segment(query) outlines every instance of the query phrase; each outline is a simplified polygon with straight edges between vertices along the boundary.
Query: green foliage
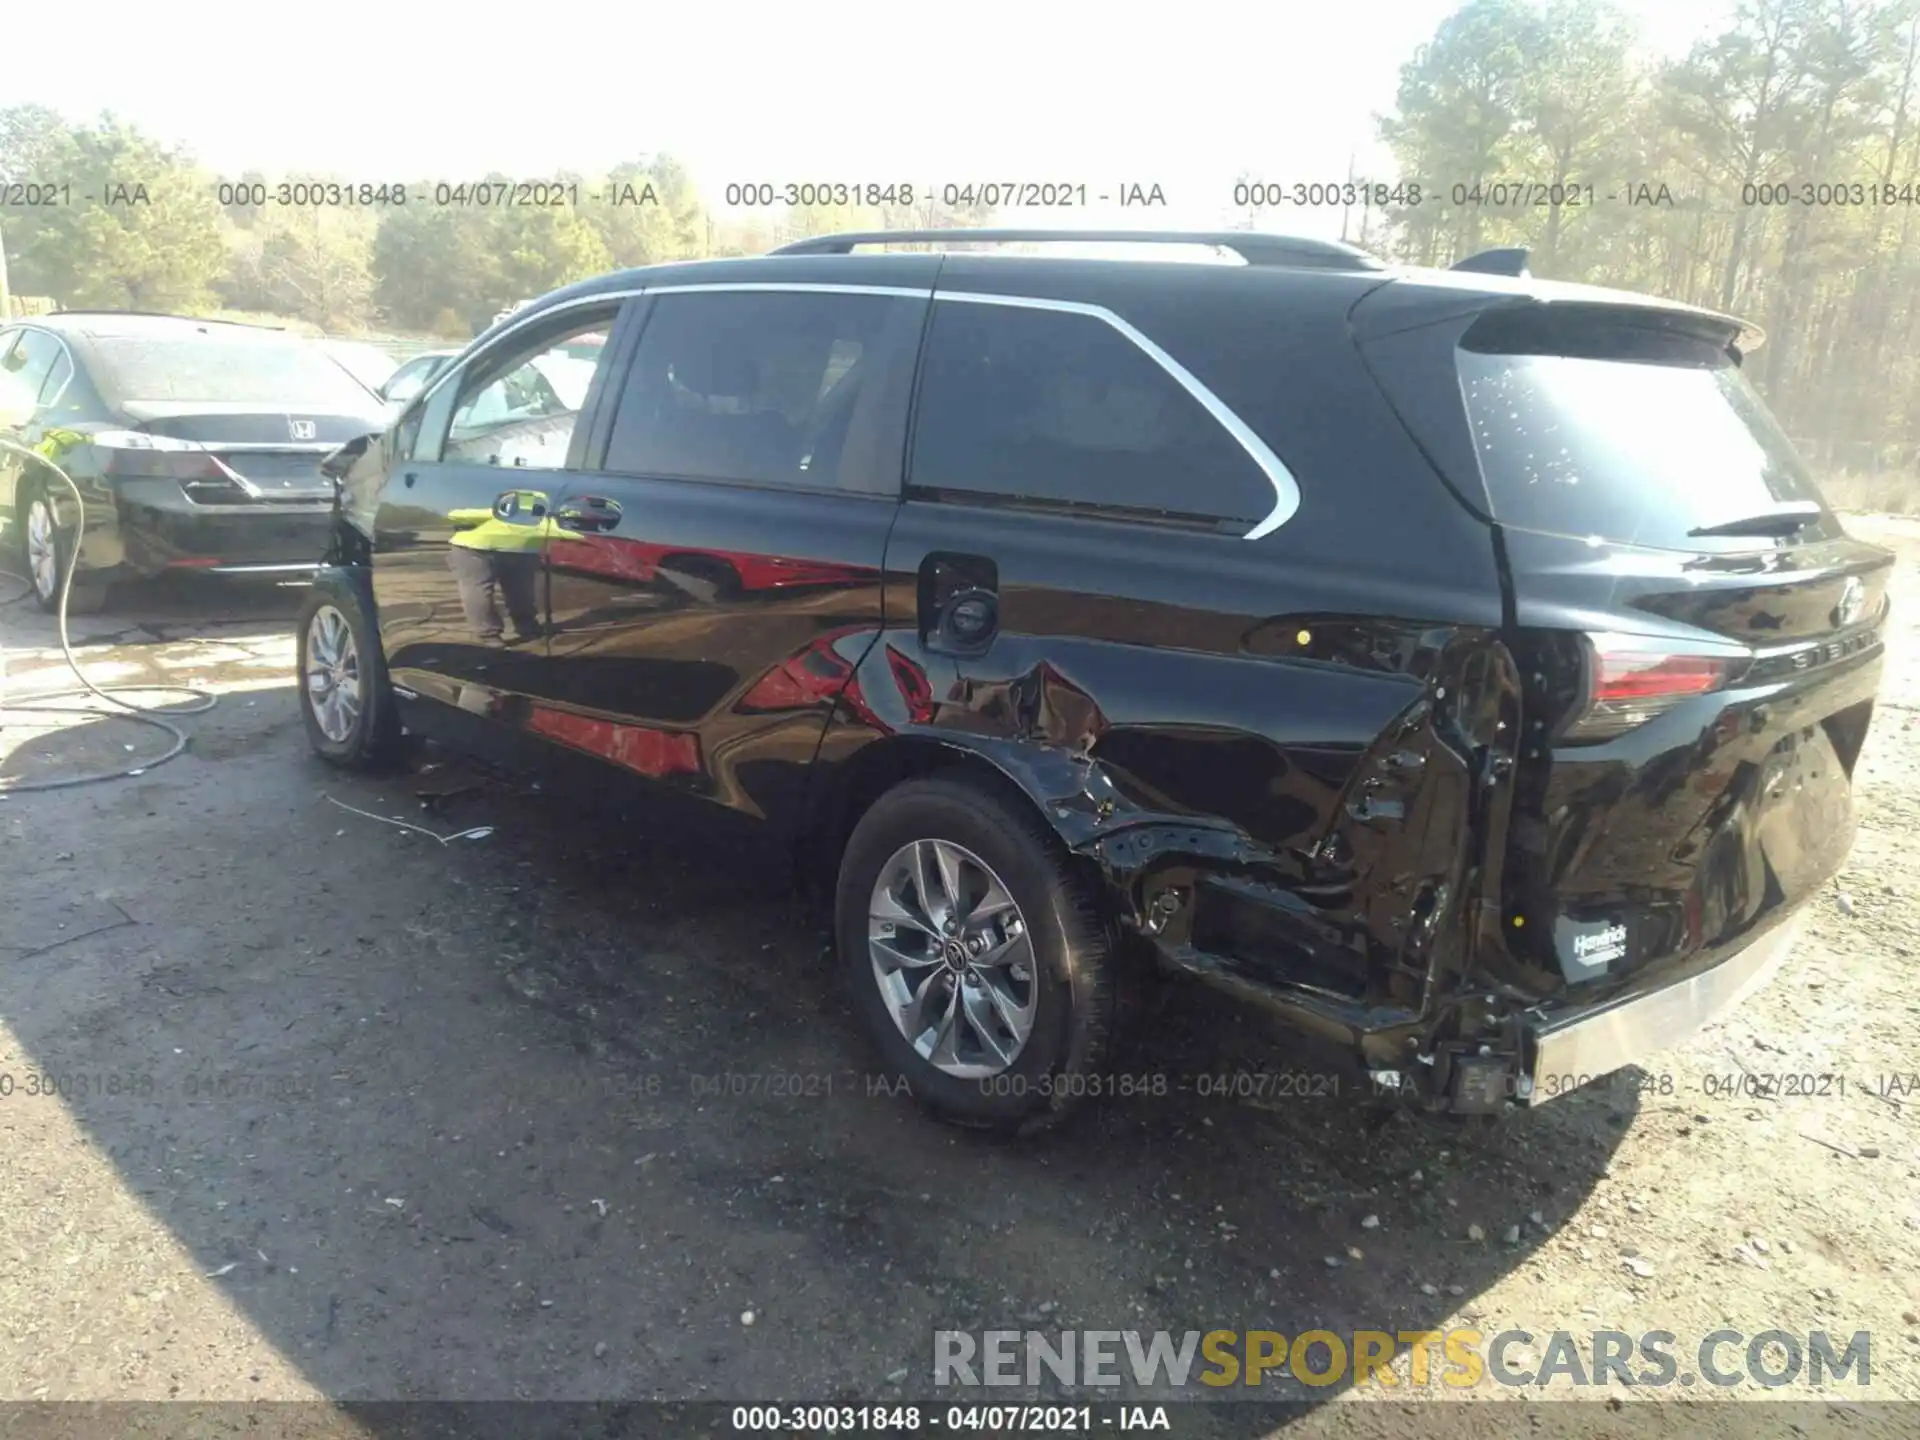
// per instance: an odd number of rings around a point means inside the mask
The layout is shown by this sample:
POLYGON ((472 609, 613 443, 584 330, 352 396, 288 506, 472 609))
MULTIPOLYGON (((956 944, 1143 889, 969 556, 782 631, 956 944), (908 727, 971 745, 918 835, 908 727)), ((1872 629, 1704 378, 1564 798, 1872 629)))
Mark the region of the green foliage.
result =
MULTIPOLYGON (((1380 124, 1402 178, 1428 187, 1423 205, 1357 213, 1358 239, 1399 259, 1442 266, 1490 245, 1526 245, 1538 274, 1659 292, 1759 320, 1769 337, 1750 365, 1793 434, 1819 461, 1920 469, 1920 0, 1737 0, 1723 27, 1685 55, 1658 62, 1643 53, 1611 0, 1466 0, 1403 65, 1394 110, 1380 124), (1539 182, 1544 203, 1454 203, 1451 187, 1539 182), (1829 186, 1806 203, 1750 203, 1766 186, 1829 186), (1848 200, 1853 185, 1892 187, 1879 203, 1848 200)), ((0 209, 13 292, 79 305, 203 311, 217 306, 262 311, 331 330, 379 326, 464 340, 509 304, 609 269, 764 250, 799 236, 840 229, 946 228, 991 223, 991 211, 952 212, 923 195, 913 207, 772 212, 716 224, 685 167, 669 155, 643 155, 600 177, 577 177, 577 205, 434 205, 429 181, 405 205, 308 209, 219 202, 215 180, 191 160, 109 117, 78 125, 41 106, 0 107, 0 177, 71 184, 73 204, 0 209), (102 187, 144 185, 145 203, 101 204, 102 187)))
POLYGON ((0 173, 12 181, 51 180, 59 178, 53 164, 57 152, 62 152, 69 135, 69 127, 58 113, 44 106, 23 105, 0 109, 0 173))
POLYGON ((488 251, 492 264, 485 278, 486 294, 501 296, 503 304, 538 296, 568 283, 605 273, 614 267, 608 249, 597 230, 580 210, 570 207, 510 207, 493 213, 488 251))
MULTIPOLYGON (((1540 48, 1538 13, 1523 0, 1472 0, 1442 22, 1433 38, 1402 68, 1397 113, 1383 122, 1383 133, 1406 173, 1417 176, 1499 175, 1514 163, 1522 107, 1531 82, 1530 59, 1540 48)), ((1422 216, 1409 228, 1419 260, 1430 262, 1445 242, 1469 252, 1479 247, 1484 217, 1476 210, 1464 209, 1449 218, 1444 232, 1437 217, 1422 216)))
POLYGON ((424 329, 453 338, 466 338, 483 319, 477 313, 496 299, 483 293, 491 257, 486 253, 486 236, 465 212, 411 204, 392 208, 381 217, 373 248, 374 300, 383 313, 398 326, 424 329))
POLYGON ((222 180, 107 116, 92 126, 74 125, 43 106, 0 108, 0 177, 68 182, 74 204, 0 211, 14 293, 52 297, 59 305, 180 310, 198 314, 214 307, 269 314, 323 330, 353 331, 380 326, 465 340, 514 303, 610 270, 718 255, 760 253, 798 235, 857 228, 942 227, 984 223, 991 212, 951 213, 929 202, 909 209, 816 209, 715 225, 686 166, 668 154, 641 156, 601 176, 560 176, 574 188, 568 204, 506 204, 512 178, 498 173, 457 198, 429 179, 411 186, 405 204, 279 204, 273 193, 284 178, 325 185, 328 176, 277 177, 254 171, 222 180), (103 205, 99 189, 110 180, 144 185, 150 204, 103 205))
MULTIPOLYGON (((578 203, 536 206, 503 204, 441 205, 411 203, 382 209, 372 251, 373 296, 379 310, 393 323, 460 338, 473 334, 503 308, 569 283, 616 269, 705 254, 707 224, 697 191, 684 169, 668 157, 620 166, 605 178, 561 177, 577 187, 578 203)), ((415 192, 433 192, 432 182, 422 182, 415 192)), ((493 175, 488 182, 507 182, 510 177, 493 175)))
POLYGON ((1662 65, 1642 58, 1624 21, 1604 0, 1470 0, 1403 67, 1397 108, 1380 126, 1403 176, 1440 191, 1439 202, 1368 217, 1374 244, 1405 260, 1444 265, 1491 245, 1528 246, 1536 274, 1657 292, 1761 322, 1768 338, 1749 366, 1801 446, 1827 465, 1920 468, 1920 5, 1913 0, 1740 0, 1722 31, 1662 65), (1450 203, 1452 187, 1518 182, 1580 186, 1576 195, 1508 205, 1450 203), (1862 201, 1864 186, 1890 184, 1886 198, 1862 201))
POLYGON ((584 212, 599 237, 612 267, 624 268, 703 257, 708 249, 708 222, 695 185, 685 167, 667 155, 618 165, 601 182, 589 187, 603 198, 584 212))
POLYGON ((205 307, 228 258, 211 178, 183 154, 167 149, 107 115, 90 127, 68 127, 39 106, 0 111, 0 173, 16 179, 66 182, 73 193, 72 204, 0 206, 0 229, 7 241, 11 288, 19 293, 58 296, 65 305, 160 310, 205 307))
POLYGON ((349 208, 298 207, 259 207, 229 230, 229 264, 219 287, 225 302, 235 308, 260 310, 304 321, 326 330, 362 328, 373 319, 373 250, 377 217, 371 211, 349 208))
POLYGON ((229 202, 223 207, 227 216, 238 229, 250 230, 257 224, 261 215, 268 212, 265 204, 255 203, 255 196, 265 193, 267 178, 263 171, 249 170, 239 176, 229 192, 229 202))

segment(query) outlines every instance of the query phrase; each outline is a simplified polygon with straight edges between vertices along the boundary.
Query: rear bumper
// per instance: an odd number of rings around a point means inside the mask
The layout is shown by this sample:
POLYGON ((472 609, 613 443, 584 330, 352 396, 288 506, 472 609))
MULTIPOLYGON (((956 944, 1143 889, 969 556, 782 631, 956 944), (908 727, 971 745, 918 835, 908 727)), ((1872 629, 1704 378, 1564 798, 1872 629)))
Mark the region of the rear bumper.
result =
POLYGON ((332 502, 325 500, 249 505, 195 505, 174 487, 150 481, 124 485, 115 496, 111 524, 96 534, 94 510, 89 506, 89 530, 82 563, 111 577, 151 576, 172 571, 237 574, 310 573, 318 566, 331 538, 332 502))
POLYGON ((241 576, 312 576, 322 567, 322 561, 256 563, 223 563, 208 566, 183 568, 196 568, 202 573, 241 576))
POLYGON ((1597 1078, 1660 1054, 1715 1020, 1724 1017, 1772 979, 1786 961, 1799 936, 1802 919, 1795 915, 1714 967, 1668 986, 1577 1015, 1557 1017, 1531 1030, 1528 1059, 1515 1096, 1530 1106, 1566 1094, 1597 1078))

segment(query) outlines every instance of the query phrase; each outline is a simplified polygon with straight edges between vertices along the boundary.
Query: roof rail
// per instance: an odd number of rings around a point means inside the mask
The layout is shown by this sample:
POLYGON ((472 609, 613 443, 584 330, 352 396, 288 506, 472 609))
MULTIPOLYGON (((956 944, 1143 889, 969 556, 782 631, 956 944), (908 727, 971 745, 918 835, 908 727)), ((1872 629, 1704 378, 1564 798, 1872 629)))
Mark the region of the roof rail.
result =
POLYGON ((1524 278, 1530 276, 1527 249, 1515 247, 1491 249, 1477 253, 1453 264, 1450 268, 1455 271, 1492 274, 1524 278))
POLYGON ((810 237, 772 250, 773 255, 848 254, 857 246, 896 243, 990 243, 1079 242, 1202 245, 1223 248, 1240 256, 1247 264, 1351 270, 1386 269, 1381 261, 1354 246, 1332 241, 1240 231, 1155 231, 1112 229, 1012 229, 951 227, 938 229, 856 232, 810 237))

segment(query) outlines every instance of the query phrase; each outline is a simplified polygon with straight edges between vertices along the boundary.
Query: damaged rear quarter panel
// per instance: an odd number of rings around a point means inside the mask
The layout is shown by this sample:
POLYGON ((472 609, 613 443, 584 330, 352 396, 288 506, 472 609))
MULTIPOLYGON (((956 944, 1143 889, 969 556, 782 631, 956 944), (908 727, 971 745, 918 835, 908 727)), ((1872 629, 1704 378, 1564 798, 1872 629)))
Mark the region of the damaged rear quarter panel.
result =
MULTIPOLYGON (((1470 948, 1478 842, 1503 809, 1504 745, 1516 726, 1514 677, 1497 638, 1497 589, 1473 602, 1482 623, 1407 621, 1366 609, 1399 599, 1390 586, 1301 545, 1047 515, 1010 513, 908 502, 889 546, 885 630, 861 660, 819 754, 829 786, 902 739, 960 748, 996 766, 1032 799, 1067 844, 1103 876, 1122 924, 1147 937, 1167 964, 1276 1006, 1297 1021, 1351 1043, 1412 1022, 1452 991, 1470 948), (1001 628, 985 654, 956 657, 927 642, 923 574, 929 557, 956 552, 994 557, 1001 628)), ((1435 609, 1467 609, 1462 597, 1439 595, 1435 609)))
MULTIPOLYGON (((1350 315, 1380 278, 1297 274, 1283 267, 1045 270, 949 256, 941 283, 977 290, 1045 285, 1049 295, 1109 308, 1174 357, 1275 455, 1297 483, 1298 507, 1274 530, 1248 542, 1246 526, 1191 524, 1101 509, 1097 463, 1082 455, 1086 509, 1071 513, 1007 497, 1008 477, 983 472, 973 494, 919 487, 918 433, 910 443, 906 494, 887 544, 883 632, 860 660, 819 750, 816 793, 870 795, 905 768, 886 757, 917 749, 920 762, 962 748, 1011 777, 1104 886, 1115 912, 1172 966, 1273 1005, 1293 1022, 1378 1053, 1431 1039, 1498 938, 1474 897, 1494 893, 1477 857, 1504 854, 1505 744, 1516 728, 1499 559, 1490 525, 1448 488, 1390 405, 1354 343, 1350 315), (943 584, 992 592, 998 626, 973 655, 942 653, 936 632, 943 584)), ((1171 462, 1163 493, 1180 510, 1188 477, 1171 462)))

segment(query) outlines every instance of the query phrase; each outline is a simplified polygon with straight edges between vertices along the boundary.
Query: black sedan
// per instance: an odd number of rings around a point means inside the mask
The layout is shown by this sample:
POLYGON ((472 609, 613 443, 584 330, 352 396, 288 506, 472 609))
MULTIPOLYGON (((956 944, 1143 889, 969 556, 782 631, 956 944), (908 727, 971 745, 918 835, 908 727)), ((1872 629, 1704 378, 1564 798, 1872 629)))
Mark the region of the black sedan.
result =
POLYGON ((41 606, 56 608, 64 570, 74 568, 68 608, 76 612, 98 609, 116 581, 180 570, 231 573, 311 572, 326 546, 333 489, 319 465, 333 449, 384 425, 383 403, 313 342, 274 329, 165 315, 67 312, 0 327, 0 435, 52 464, 0 446, 0 506, 41 606), (75 560, 76 506, 59 470, 71 477, 86 499, 85 524, 75 560))

